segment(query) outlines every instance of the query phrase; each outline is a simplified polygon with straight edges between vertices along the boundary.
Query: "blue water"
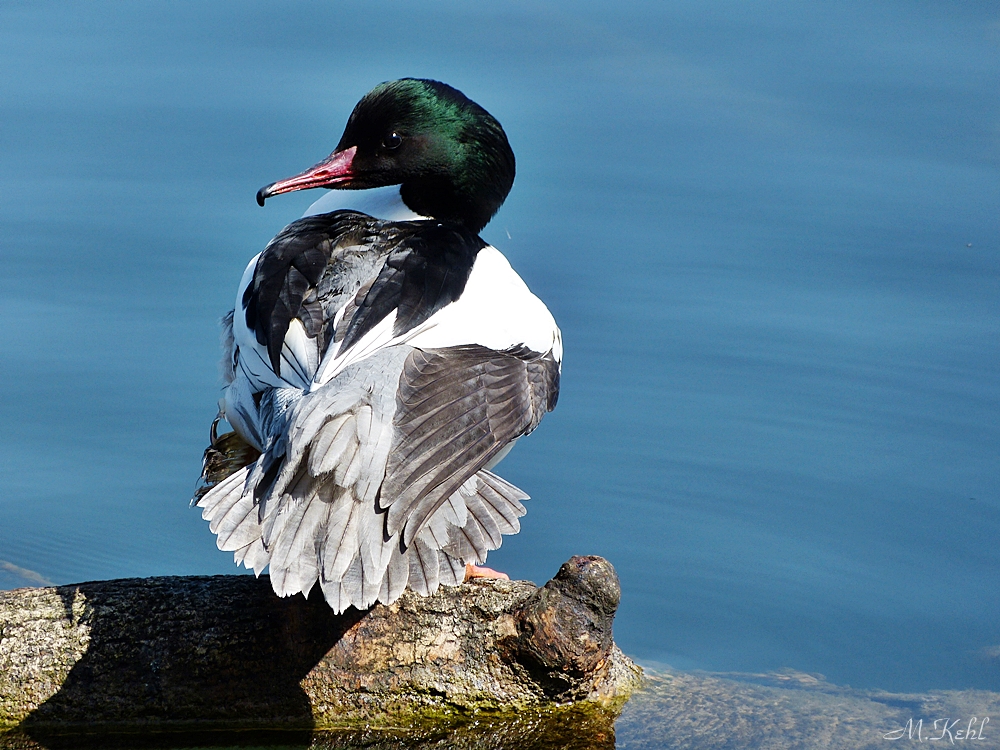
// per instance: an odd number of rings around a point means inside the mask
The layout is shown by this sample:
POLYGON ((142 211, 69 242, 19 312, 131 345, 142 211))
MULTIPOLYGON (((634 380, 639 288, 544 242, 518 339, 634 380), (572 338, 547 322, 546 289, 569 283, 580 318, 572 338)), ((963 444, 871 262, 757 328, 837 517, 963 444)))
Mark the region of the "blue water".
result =
POLYGON ((408 75, 440 78, 464 91, 500 118, 518 155, 518 177, 511 198, 483 235, 503 250, 561 323, 567 350, 560 407, 503 463, 500 473, 534 495, 522 530, 489 560, 512 575, 544 582, 572 554, 600 553, 615 562, 624 588, 615 636, 627 654, 684 669, 817 671, 833 682, 898 690, 1000 687, 1000 353, 1000 9, 995 3, 865 2, 734 2, 580 3, 6 3, 0 5, 0 323, 0 587, 128 576, 236 572, 196 512, 187 507, 219 393, 217 319, 231 306, 244 263, 316 196, 298 193, 255 206, 257 188, 312 164, 331 150, 355 101, 376 82, 408 75))

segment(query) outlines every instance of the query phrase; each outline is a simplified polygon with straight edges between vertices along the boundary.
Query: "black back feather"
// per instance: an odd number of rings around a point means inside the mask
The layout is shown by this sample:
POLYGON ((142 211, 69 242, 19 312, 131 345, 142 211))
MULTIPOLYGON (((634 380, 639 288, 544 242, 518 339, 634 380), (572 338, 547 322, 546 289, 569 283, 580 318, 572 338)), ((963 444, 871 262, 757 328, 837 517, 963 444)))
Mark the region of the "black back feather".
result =
POLYGON ((463 292, 478 253, 486 244, 475 234, 459 225, 430 222, 413 222, 414 231, 403 239, 388 256, 382 269, 353 316, 341 346, 345 350, 356 343, 380 321, 396 309, 394 335, 400 335, 418 326, 448 304, 457 300, 463 292))
POLYGON ((280 375, 282 346, 292 320, 300 319, 308 337, 317 338, 322 353, 335 335, 332 325, 334 313, 355 296, 368 280, 375 278, 354 309, 340 350, 349 348, 394 310, 398 311, 393 332, 398 335, 418 326, 447 304, 456 301, 463 292, 478 252, 487 245, 474 233, 460 225, 433 221, 387 222, 353 211, 341 211, 303 218, 287 226, 268 244, 257 262, 252 283, 248 285, 241 300, 248 329, 254 331, 257 342, 266 347, 272 370, 280 375))

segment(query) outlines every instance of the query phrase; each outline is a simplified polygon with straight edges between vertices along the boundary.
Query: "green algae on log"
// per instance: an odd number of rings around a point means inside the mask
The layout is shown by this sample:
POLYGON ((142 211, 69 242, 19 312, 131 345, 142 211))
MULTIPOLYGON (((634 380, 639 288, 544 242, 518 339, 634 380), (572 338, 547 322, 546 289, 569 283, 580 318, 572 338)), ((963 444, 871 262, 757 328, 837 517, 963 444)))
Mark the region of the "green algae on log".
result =
POLYGON ((474 581, 425 598, 408 592, 393 604, 334 616, 320 596, 275 598, 266 577, 232 576, 132 579, 0 592, 0 725, 35 736, 40 732, 359 728, 404 730, 461 723, 472 717, 584 701, 596 706, 619 707, 639 680, 640 671, 611 640, 611 623, 620 592, 612 565, 599 557, 574 557, 541 589, 528 582, 474 581))
POLYGON ((479 712, 458 723, 436 725, 428 724, 373 729, 271 730, 230 731, 206 730, 159 732, 99 732, 88 728, 84 731, 0 732, 0 750, 155 750, 210 747, 224 749, 271 748, 317 750, 614 750, 616 710, 590 702, 578 702, 568 705, 543 707, 503 713, 479 712))

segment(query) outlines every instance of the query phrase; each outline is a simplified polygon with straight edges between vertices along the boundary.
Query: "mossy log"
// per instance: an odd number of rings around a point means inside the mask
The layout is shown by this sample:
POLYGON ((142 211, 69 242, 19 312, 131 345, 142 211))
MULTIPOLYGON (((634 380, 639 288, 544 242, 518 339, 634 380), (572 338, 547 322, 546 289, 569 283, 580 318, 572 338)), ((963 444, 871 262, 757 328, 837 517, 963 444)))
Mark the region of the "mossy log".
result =
POLYGON ((266 577, 232 576, 130 579, 0 592, 0 726, 35 736, 39 732, 115 732, 238 729, 403 729, 454 724, 480 714, 533 711, 559 704, 620 705, 639 679, 639 669, 613 645, 611 625, 619 600, 618 580, 611 565, 600 557, 573 557, 544 588, 525 582, 478 580, 424 598, 409 592, 392 605, 334 615, 320 596, 276 598, 266 577))

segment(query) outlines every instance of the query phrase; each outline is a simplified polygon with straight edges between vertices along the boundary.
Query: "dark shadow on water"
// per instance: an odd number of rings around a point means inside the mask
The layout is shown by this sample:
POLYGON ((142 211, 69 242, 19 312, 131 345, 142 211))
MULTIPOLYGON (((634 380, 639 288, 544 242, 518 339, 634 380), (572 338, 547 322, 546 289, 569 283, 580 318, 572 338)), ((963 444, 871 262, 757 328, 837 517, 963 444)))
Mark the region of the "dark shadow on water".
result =
POLYGON ((900 709, 904 709, 917 716, 922 709, 923 704, 921 700, 910 698, 896 698, 875 696, 871 699, 875 702, 880 703, 891 708, 900 709))
POLYGON ((117 750, 127 748, 148 750, 194 748, 270 748, 309 748, 313 750, 492 750, 612 750, 615 746, 614 717, 611 713, 576 707, 541 712, 525 712, 500 717, 478 716, 459 726, 418 728, 409 730, 279 731, 270 730, 137 733, 76 733, 45 736, 0 735, 0 750, 35 750, 41 748, 91 750, 117 750))

